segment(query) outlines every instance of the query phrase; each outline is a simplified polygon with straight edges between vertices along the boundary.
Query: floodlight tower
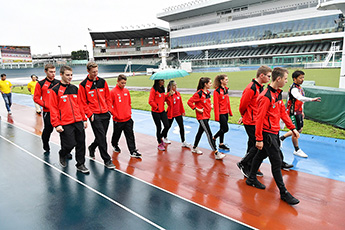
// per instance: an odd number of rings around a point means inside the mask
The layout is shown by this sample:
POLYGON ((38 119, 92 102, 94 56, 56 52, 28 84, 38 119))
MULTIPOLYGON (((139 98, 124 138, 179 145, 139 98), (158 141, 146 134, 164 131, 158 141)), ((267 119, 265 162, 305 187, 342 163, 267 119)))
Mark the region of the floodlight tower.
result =
MULTIPOLYGON (((318 0, 319 3, 318 4, 317 9, 320 10, 341 10, 344 16, 345 14, 345 0, 318 0)), ((344 35, 343 44, 342 57, 341 70, 340 75, 339 88, 345 88, 345 37, 344 35)))

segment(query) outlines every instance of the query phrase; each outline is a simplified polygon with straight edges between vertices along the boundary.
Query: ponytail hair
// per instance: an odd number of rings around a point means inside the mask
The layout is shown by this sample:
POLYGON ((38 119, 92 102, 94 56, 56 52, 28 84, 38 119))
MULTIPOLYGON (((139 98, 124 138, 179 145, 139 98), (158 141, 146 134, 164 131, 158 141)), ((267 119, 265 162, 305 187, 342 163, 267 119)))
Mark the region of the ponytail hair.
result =
POLYGON ((213 86, 215 89, 219 88, 221 85, 221 80, 224 80, 227 75, 223 74, 219 75, 218 74, 214 80, 213 85, 213 86))
POLYGON ((169 82, 167 86, 167 92, 169 92, 170 91, 172 87, 175 82, 176 81, 173 80, 169 81, 169 82))
POLYGON ((199 80, 198 87, 197 85, 197 90, 203 89, 206 83, 207 83, 212 79, 208 77, 201 77, 199 80))

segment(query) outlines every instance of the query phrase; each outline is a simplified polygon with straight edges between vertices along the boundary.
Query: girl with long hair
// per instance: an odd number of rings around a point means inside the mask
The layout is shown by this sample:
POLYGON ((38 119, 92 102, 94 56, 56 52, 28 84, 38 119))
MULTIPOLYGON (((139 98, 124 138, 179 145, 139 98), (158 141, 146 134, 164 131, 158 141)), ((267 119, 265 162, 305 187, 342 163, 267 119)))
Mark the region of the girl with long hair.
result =
MULTIPOLYGON (((169 123, 168 130, 169 130, 174 120, 175 119, 178 124, 180 132, 180 136, 182 144, 182 147, 189 148, 191 148, 191 145, 185 141, 185 133, 183 121, 183 117, 181 117, 185 115, 184 105, 183 107, 182 99, 180 94, 177 90, 177 85, 175 81, 171 80, 168 84, 167 88, 166 99, 165 99, 168 105, 167 111, 167 115, 169 123)), ((167 138, 167 136, 164 136, 163 141, 166 143, 171 143, 167 138)))
POLYGON ((219 137, 220 141, 219 146, 219 148, 227 151, 231 150, 224 143, 224 134, 229 131, 228 122, 229 115, 231 116, 233 115, 231 109, 230 104, 227 84, 228 84, 228 76, 223 74, 216 76, 213 86, 215 90, 213 94, 214 108, 215 120, 219 122, 220 124, 220 128, 218 132, 214 135, 213 139, 215 140, 219 137))
POLYGON ((167 114, 165 110, 165 95, 164 80, 155 80, 154 83, 153 87, 151 89, 149 99, 149 103, 151 107, 151 112, 154 122, 156 126, 156 134, 158 145, 157 149, 158 148, 159 150, 164 151, 165 150, 165 146, 162 138, 167 136, 168 128, 169 124, 167 114), (162 131, 161 123, 163 123, 164 128, 162 131))
POLYGON ((199 123, 199 127, 195 139, 193 147, 192 152, 198 154, 202 154, 202 150, 196 149, 199 143, 203 132, 205 132, 209 143, 213 151, 214 151, 215 159, 223 159, 226 155, 217 151, 215 140, 213 139, 211 130, 209 124, 210 113, 212 108, 211 101, 210 91, 208 90, 212 87, 212 82, 210 78, 206 77, 201 77, 198 84, 197 88, 197 92, 189 99, 187 103, 192 109, 196 111, 196 117, 199 123))

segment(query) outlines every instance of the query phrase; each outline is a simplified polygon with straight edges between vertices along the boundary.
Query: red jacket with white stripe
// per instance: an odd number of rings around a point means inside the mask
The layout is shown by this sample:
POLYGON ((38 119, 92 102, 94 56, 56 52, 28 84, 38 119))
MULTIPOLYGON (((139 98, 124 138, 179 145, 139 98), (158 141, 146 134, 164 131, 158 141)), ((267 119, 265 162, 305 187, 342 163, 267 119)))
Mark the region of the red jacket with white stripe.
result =
POLYGON ((172 119, 174 117, 180 116, 185 113, 184 107, 183 105, 181 96, 179 92, 177 90, 173 95, 169 96, 169 92, 165 95, 165 99, 168 105, 167 112, 168 119, 172 119))
POLYGON ((242 96, 240 102, 239 110, 242 117, 242 120, 243 124, 248 125, 255 125, 256 118, 257 112, 257 99, 259 95, 263 90, 263 86, 254 79, 253 78, 252 82, 247 85, 242 94, 242 96))
POLYGON ((52 81, 51 81, 47 78, 46 78, 38 82, 37 83, 35 88, 34 97, 34 102, 38 104, 43 107, 43 111, 45 112, 49 112, 49 99, 50 89, 55 85, 59 83, 59 81, 55 79, 52 81))
POLYGON ((158 113, 165 111, 165 94, 164 92, 160 93, 161 92, 157 91, 152 87, 150 91, 149 99, 149 103, 151 107, 151 111, 158 113))
POLYGON ((50 94, 49 98, 50 104, 50 109, 51 123, 54 128, 60 125, 66 125, 78 122, 87 120, 85 115, 81 101, 78 95, 78 88, 74 85, 69 84, 65 85, 60 82, 52 88, 50 94))
POLYGON ((117 122, 125 122, 131 119, 131 113, 132 115, 131 106, 131 99, 129 91, 125 88, 121 89, 117 84, 111 91, 110 93, 110 97, 112 106, 111 112, 113 117, 113 120, 117 122))
POLYGON ((188 101, 187 104, 194 110, 196 109, 194 108, 203 109, 203 113, 198 113, 200 112, 196 111, 196 116, 197 120, 202 120, 211 118, 210 117, 210 113, 212 108, 211 103, 211 98, 210 93, 207 89, 207 93, 204 92, 203 89, 199 89, 188 101))
POLYGON ((111 110, 110 92, 108 86, 107 82, 102 78, 96 77, 95 81, 90 80, 87 76, 79 85, 79 96, 82 102, 84 110, 88 118, 92 116, 94 114, 99 114, 106 113, 111 110))
POLYGON ((228 114, 231 116, 233 116, 230 105, 228 90, 228 87, 222 88, 223 87, 218 87, 213 93, 213 98, 214 104, 213 109, 214 107, 215 120, 218 121, 219 121, 220 118, 219 117, 220 114, 228 114))
POLYGON ((281 118, 290 130, 296 129, 294 125, 289 117, 286 112, 285 106, 282 100, 282 90, 279 89, 277 90, 268 85, 268 87, 259 95, 258 100, 258 111, 256 121, 256 129, 255 131, 256 141, 263 141, 262 131, 275 134, 278 134, 280 129, 280 120, 281 118))

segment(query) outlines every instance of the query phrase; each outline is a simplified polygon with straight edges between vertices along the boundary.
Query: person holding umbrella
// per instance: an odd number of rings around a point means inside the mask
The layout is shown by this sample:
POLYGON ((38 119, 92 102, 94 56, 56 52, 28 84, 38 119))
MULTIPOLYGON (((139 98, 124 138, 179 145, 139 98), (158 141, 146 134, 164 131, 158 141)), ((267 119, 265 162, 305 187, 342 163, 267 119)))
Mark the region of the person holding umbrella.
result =
MULTIPOLYGON (((169 123, 168 130, 169 130, 174 120, 175 119, 178 124, 180 132, 181 141, 182 143, 182 147, 187 148, 191 148, 191 145, 185 141, 185 133, 183 121, 183 117, 185 113, 184 107, 182 102, 182 98, 180 94, 177 90, 177 85, 175 81, 171 80, 168 85, 167 88, 167 92, 165 96, 165 100, 166 100, 168 106, 167 113, 169 123)), ((165 136, 163 140, 165 143, 170 142, 167 138, 167 136, 165 136)))

